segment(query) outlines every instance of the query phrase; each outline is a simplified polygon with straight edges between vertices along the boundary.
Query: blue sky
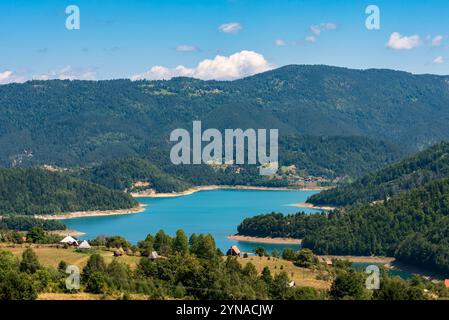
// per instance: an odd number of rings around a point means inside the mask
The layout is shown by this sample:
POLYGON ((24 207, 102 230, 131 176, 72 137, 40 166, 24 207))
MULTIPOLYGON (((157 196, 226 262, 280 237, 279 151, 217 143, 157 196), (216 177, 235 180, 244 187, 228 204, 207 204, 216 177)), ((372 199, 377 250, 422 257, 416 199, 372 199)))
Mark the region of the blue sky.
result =
POLYGON ((121 78, 165 78, 178 75, 185 75, 203 78, 232 79, 289 64, 324 64, 357 68, 388 68, 420 73, 449 74, 449 1, 425 0, 352 1, 348 0, 177 0, 75 0, 71 1, 49 0, 1 0, 0 5, 0 83, 23 81, 33 78, 43 79, 60 78, 100 79, 121 78), (372 3, 380 8, 381 30, 365 29, 365 8, 372 3), (67 31, 65 8, 72 4, 79 6, 81 29, 67 31))

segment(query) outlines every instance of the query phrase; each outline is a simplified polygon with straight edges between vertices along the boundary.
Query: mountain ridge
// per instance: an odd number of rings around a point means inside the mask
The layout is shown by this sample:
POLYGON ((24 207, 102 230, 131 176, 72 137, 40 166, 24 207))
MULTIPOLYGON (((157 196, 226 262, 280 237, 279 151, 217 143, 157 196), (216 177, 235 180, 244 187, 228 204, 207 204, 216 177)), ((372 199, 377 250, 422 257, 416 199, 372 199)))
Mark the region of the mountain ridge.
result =
POLYGON ((294 135, 319 137, 354 136, 388 142, 410 153, 449 138, 449 84, 446 76, 426 75, 415 75, 401 71, 379 69, 359 70, 319 65, 291 65, 242 79, 231 81, 205 81, 188 78, 177 78, 160 81, 103 80, 99 81, 64 80, 32 81, 21 84, 0 85, 0 162, 4 167, 12 164, 22 166, 49 164, 68 166, 89 164, 138 156, 152 158, 161 150, 165 152, 170 149, 169 134, 175 128, 191 128, 192 120, 201 120, 204 129, 211 128, 275 128, 279 129, 281 140, 294 135))

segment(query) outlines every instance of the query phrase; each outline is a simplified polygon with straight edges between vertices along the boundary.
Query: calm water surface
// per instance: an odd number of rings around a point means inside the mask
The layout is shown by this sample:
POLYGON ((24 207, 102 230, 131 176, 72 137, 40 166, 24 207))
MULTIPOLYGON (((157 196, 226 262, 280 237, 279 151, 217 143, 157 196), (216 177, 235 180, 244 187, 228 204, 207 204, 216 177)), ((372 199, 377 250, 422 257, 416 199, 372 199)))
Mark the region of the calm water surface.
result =
POLYGON ((213 235, 219 248, 224 252, 234 243, 243 251, 251 251, 258 246, 262 246, 271 251, 275 249, 279 251, 287 247, 298 249, 300 245, 285 245, 259 244, 227 240, 228 235, 236 233, 238 224, 245 218, 274 211, 288 214, 303 211, 316 214, 317 210, 289 206, 289 204, 303 202, 317 191, 278 191, 246 190, 215 190, 198 192, 187 196, 167 198, 139 198, 140 202, 147 205, 144 212, 136 214, 101 217, 77 218, 63 221, 69 228, 87 233, 82 238, 90 239, 100 235, 121 235, 133 243, 145 238, 148 233, 153 234, 162 229, 171 235, 175 234, 176 230, 182 228, 189 235, 193 233, 209 233, 213 235))

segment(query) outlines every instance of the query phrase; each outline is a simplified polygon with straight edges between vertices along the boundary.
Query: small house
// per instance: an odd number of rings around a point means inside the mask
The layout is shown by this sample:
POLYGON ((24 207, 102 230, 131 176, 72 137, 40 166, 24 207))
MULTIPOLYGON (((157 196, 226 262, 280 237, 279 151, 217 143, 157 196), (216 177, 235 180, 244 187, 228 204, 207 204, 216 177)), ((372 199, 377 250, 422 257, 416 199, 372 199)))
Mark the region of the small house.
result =
POLYGON ((448 288, 449 288, 449 279, 445 279, 444 282, 445 287, 448 288))
POLYGON ((158 253, 156 251, 152 251, 150 255, 149 254, 149 259, 151 260, 155 260, 159 258, 158 253))
POLYGON ((60 243, 67 244, 75 246, 78 246, 78 241, 72 237, 70 236, 66 236, 65 238, 60 241, 60 243))
POLYGON ((91 247, 89 243, 85 240, 77 247, 80 249, 90 249, 91 247))
POLYGON ((228 250, 226 255, 229 256, 239 256, 240 258, 241 252, 238 247, 234 245, 235 246, 230 246, 232 247, 228 250))

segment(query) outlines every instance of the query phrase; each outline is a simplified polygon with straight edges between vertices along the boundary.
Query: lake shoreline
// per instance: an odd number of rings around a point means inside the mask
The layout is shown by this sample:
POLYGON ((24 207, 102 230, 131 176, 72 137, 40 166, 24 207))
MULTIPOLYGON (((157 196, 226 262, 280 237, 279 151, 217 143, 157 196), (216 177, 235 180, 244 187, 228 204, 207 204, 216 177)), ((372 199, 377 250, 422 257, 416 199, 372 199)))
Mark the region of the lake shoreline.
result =
POLYGON ((47 231, 48 234, 64 236, 64 237, 69 236, 73 237, 86 235, 85 234, 85 233, 80 231, 68 229, 66 230, 57 230, 47 231))
POLYGON ((305 202, 301 203, 297 203, 288 205, 291 206, 304 208, 308 208, 317 210, 332 211, 336 209, 336 207, 326 206, 316 206, 312 204, 305 202))
POLYGON ((332 259, 346 260, 350 262, 357 263, 363 263, 382 264, 386 267, 390 267, 391 264, 395 261, 395 257, 379 256, 366 256, 344 255, 318 255, 318 257, 324 261, 332 261, 332 259))
POLYGON ((260 237, 254 237, 238 235, 229 235, 227 238, 231 240, 243 242, 257 243, 274 244, 298 244, 298 245, 302 243, 302 239, 286 238, 282 238, 260 237))
MULTIPOLYGON (((168 198, 185 196, 204 191, 223 190, 245 190, 268 191, 319 191, 327 189, 326 187, 311 187, 297 188, 275 187, 242 186, 216 185, 210 185, 206 186, 199 186, 190 188, 182 192, 164 193, 158 193, 153 190, 149 190, 137 193, 131 193, 130 195, 135 198, 168 198)), ((139 204, 138 206, 128 209, 106 210, 79 211, 60 214, 44 215, 34 215, 34 218, 45 220, 64 220, 77 218, 92 217, 133 214, 143 212, 147 205, 143 204, 139 204)), ((290 206, 300 206, 300 204, 293 204, 290 206)), ((326 210, 325 208, 320 210, 326 210)))
POLYGON ((122 215, 133 214, 143 212, 145 209, 146 205, 140 203, 138 206, 128 209, 107 210, 103 210, 83 211, 66 213, 53 215, 35 215, 34 218, 45 220, 62 220, 78 218, 87 217, 96 217, 105 216, 122 215))
POLYGON ((247 190, 270 191, 322 191, 328 188, 322 187, 307 187, 299 188, 277 187, 270 187, 248 186, 244 186, 240 185, 236 186, 224 185, 209 185, 207 186, 199 186, 193 187, 181 192, 163 193, 158 193, 151 189, 151 190, 142 191, 142 192, 131 193, 131 196, 138 198, 139 197, 146 198, 144 197, 152 198, 156 198, 177 197, 190 195, 199 192, 203 191, 222 190, 247 190))

